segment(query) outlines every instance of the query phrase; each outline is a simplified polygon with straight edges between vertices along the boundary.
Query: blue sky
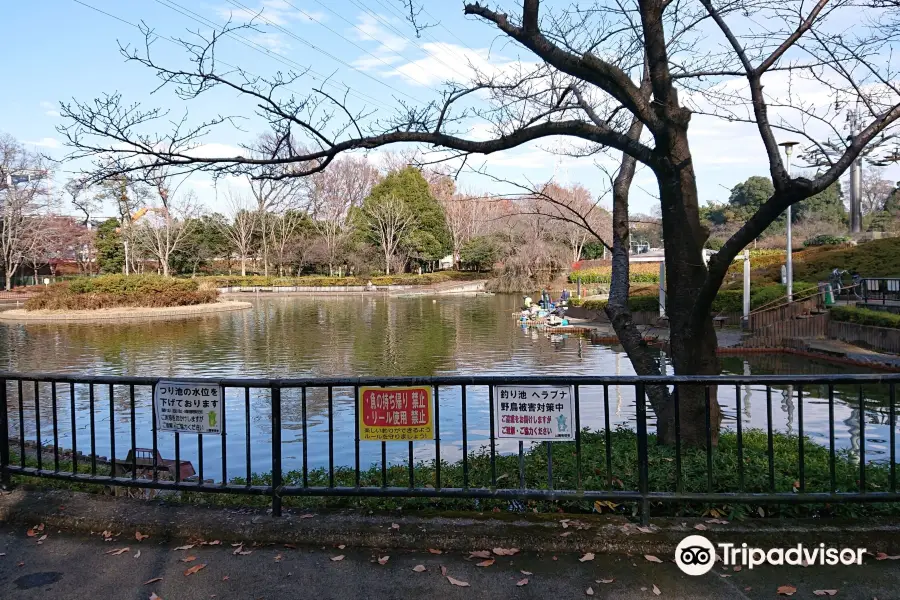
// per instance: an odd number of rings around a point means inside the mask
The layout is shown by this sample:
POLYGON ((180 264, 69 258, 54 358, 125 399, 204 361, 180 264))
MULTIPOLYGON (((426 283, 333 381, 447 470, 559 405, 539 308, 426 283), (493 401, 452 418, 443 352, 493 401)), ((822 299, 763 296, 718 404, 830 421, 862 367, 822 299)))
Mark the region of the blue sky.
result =
MULTIPOLYGON (((241 33, 255 50, 230 39, 223 43, 221 58, 260 76, 308 65, 317 73, 293 84, 292 89, 300 93, 331 75, 331 93, 349 88, 353 103, 373 107, 395 106, 398 98, 414 104, 434 98, 443 79, 465 75, 468 60, 492 68, 532 60, 528 52, 502 41, 488 25, 464 17, 460 1, 427 1, 424 21, 441 23, 418 38, 404 20, 399 0, 83 0, 87 4, 134 24, 143 21, 161 35, 187 37, 189 30, 211 31, 210 22, 220 25, 231 15, 240 23, 262 8, 257 30, 241 33)), ((34 2, 9 2, 4 8, 0 50, 5 57, 15 57, 6 83, 13 83, 0 98, 0 129, 52 156, 63 157, 67 151, 54 127, 60 124, 58 102, 76 98, 85 102, 104 92, 122 92, 126 101, 168 108, 177 116, 187 108, 194 119, 218 114, 251 114, 253 105, 228 93, 218 93, 186 104, 165 91, 149 96, 157 81, 151 72, 142 66, 122 60, 117 43, 143 44, 143 37, 135 28, 72 0, 38 0, 34 2)), ((691 137, 701 201, 727 199, 727 189, 751 175, 768 172, 763 149, 753 128, 700 117, 692 122, 691 137)), ((501 178, 543 182, 554 176, 570 183, 582 183, 598 194, 603 187, 603 176, 591 159, 559 158, 543 150, 558 142, 546 141, 473 162, 501 178)), ((206 140, 214 152, 228 152, 262 132, 258 122, 250 119, 247 132, 223 130, 206 140)), ((655 181, 648 171, 637 176, 633 210, 650 212, 655 181)), ((475 173, 463 173, 460 184, 469 189, 502 192, 509 189, 475 173)), ((202 201, 211 209, 223 208, 207 177, 199 175, 192 183, 202 201)), ((153 47, 158 60, 182 63, 185 54, 169 42, 161 39, 153 47)), ((896 168, 884 174, 891 179, 900 179, 900 172, 896 168)), ((472 130, 472 135, 484 135, 484 131, 472 130)))

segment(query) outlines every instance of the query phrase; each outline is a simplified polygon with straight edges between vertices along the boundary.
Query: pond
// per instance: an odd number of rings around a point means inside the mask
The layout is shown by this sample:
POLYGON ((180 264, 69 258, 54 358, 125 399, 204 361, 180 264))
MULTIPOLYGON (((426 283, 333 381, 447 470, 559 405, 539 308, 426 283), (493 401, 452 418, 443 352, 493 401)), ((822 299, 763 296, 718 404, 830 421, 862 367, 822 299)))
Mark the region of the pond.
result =
MULTIPOLYGON (((0 325, 0 368, 8 371, 178 377, 262 377, 401 376, 510 374, 514 375, 634 375, 631 365, 619 346, 596 345, 578 336, 548 335, 519 327, 510 315, 518 303, 517 295, 391 298, 383 296, 253 297, 253 309, 167 323, 0 325)), ((243 476, 247 469, 247 446, 253 472, 267 472, 271 465, 270 397, 267 390, 252 391, 247 421, 243 390, 228 389, 226 397, 227 477, 243 476)), ((889 426, 886 389, 863 389, 867 402, 864 416, 858 409, 858 390, 842 386, 835 390, 835 440, 838 448, 858 449, 860 422, 865 422, 867 460, 884 460, 888 455, 889 426)), ((95 386, 93 408, 97 455, 110 455, 110 422, 115 424, 116 457, 122 461, 131 445, 130 397, 126 386, 116 387, 110 400, 108 386, 95 386)), ((815 374, 850 372, 847 367, 786 355, 723 357, 724 371, 735 374, 815 374)), ((309 469, 329 465, 329 415, 326 389, 308 390, 306 451, 309 469)), ((334 464, 353 466, 355 459, 353 390, 333 389, 334 464)), ((282 395, 284 468, 290 470, 302 467, 304 428, 300 390, 285 390, 282 395)), ((719 392, 727 428, 735 425, 735 393, 740 395, 743 428, 767 428, 766 389, 744 386, 719 392)), ((463 451, 460 389, 440 388, 441 457, 446 460, 458 459, 463 451)), ((827 390, 817 387, 803 390, 803 432, 813 440, 827 445, 829 436, 827 390)), ((489 437, 488 390, 481 386, 467 389, 467 435, 469 452, 485 444, 489 437)), ((772 390, 772 429, 792 434, 798 431, 798 390, 788 386, 772 390)), ((632 388, 611 386, 608 392, 610 426, 634 425, 634 396, 632 388)), ((91 398, 86 385, 75 386, 75 441, 82 452, 90 448, 91 398)), ((151 389, 138 386, 134 392, 137 447, 152 446, 151 389)), ((581 425, 597 430, 606 426, 603 388, 581 389, 581 425)), ((58 433, 61 447, 71 448, 73 427, 69 386, 58 388, 58 433)), ((221 480, 221 437, 206 436, 203 440, 205 478, 221 480)), ((42 441, 53 440, 52 413, 49 384, 39 387, 39 418, 42 441)), ((35 439, 34 390, 30 383, 22 388, 25 439, 35 439)), ((360 451, 362 467, 381 462, 381 444, 363 441, 360 451)), ((11 411, 10 436, 19 436, 18 387, 7 386, 11 411)), ((181 458, 198 464, 197 436, 181 435, 181 458)), ((409 455, 406 442, 387 443, 388 461, 406 461, 409 455)), ((174 458, 174 433, 159 433, 159 448, 165 458, 174 458)), ((434 458, 433 442, 415 442, 415 460, 434 458)), ((517 452, 517 443, 498 439, 498 451, 517 452)), ((671 372, 666 356, 660 352, 659 361, 671 372)))

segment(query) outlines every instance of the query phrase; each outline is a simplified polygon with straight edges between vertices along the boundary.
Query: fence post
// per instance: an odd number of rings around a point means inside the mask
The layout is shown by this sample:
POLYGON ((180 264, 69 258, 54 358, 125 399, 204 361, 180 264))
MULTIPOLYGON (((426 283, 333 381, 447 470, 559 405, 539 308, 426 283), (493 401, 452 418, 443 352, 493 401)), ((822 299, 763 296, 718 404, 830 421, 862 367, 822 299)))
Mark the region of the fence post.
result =
POLYGON ((7 391, 7 383, 6 379, 0 379, 0 411, 0 486, 4 489, 9 489, 11 485, 11 480, 8 468, 10 462, 9 447, 9 433, 8 431, 9 425, 7 391))
POLYGON ((281 421, 281 389, 278 383, 271 388, 272 420, 272 472, 271 476, 272 492, 272 517, 280 517, 282 513, 281 499, 282 475, 281 421))
POLYGON ((635 386, 637 430, 639 485, 639 492, 641 496, 641 523, 645 526, 649 524, 649 504, 648 495, 649 491, 648 476, 648 449, 646 405, 644 383, 639 383, 635 386))

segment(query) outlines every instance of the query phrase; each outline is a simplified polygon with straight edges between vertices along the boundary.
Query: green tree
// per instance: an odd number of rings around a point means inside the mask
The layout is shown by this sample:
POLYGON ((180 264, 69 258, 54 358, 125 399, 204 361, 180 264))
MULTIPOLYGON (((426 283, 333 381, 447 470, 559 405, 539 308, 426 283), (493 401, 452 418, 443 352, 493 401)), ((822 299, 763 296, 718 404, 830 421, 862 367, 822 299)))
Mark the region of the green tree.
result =
POLYGON ((498 245, 494 239, 488 236, 481 236, 474 238, 465 244, 460 250, 460 262, 467 267, 473 268, 477 271, 490 270, 499 258, 500 254, 498 245))
POLYGON ((121 236, 118 230, 120 224, 116 218, 110 218, 99 225, 97 231, 95 243, 97 252, 97 260, 101 272, 106 273, 119 273, 123 271, 125 262, 125 252, 121 236))
POLYGON ((170 267, 177 273, 189 273, 196 274, 197 270, 209 266, 216 257, 229 255, 229 244, 228 239, 224 231, 227 224, 226 218, 218 213, 210 215, 204 215, 199 218, 193 219, 189 226, 189 232, 184 241, 173 253, 170 259, 170 267))
POLYGON ((823 191, 795 205, 792 214, 792 223, 802 220, 815 219, 837 224, 846 223, 848 219, 848 214, 843 201, 843 194, 837 181, 823 191))

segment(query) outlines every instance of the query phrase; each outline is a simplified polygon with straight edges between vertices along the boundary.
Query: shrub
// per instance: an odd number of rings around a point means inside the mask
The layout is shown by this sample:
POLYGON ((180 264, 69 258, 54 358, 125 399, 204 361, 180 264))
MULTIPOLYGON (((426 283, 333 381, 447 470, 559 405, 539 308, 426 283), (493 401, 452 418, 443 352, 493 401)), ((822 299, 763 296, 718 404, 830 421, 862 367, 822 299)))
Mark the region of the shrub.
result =
MULTIPOLYGON (((612 266, 608 266, 590 267, 590 268, 572 271, 568 276, 569 283, 575 283, 580 279, 583 284, 598 283, 603 284, 607 284, 611 283, 612 266)), ((632 283, 659 283, 659 263, 635 263, 630 265, 629 274, 629 281, 632 283)))
POLYGON ((197 280, 168 278, 156 275, 106 275, 94 278, 81 278, 68 282, 55 284, 46 288, 25 302, 25 310, 91 310, 121 307, 166 307, 195 305, 216 302, 218 295, 217 289, 199 289, 197 280))
POLYGON ((900 329, 900 315, 882 311, 846 306, 834 306, 830 312, 830 317, 835 320, 870 326, 900 329))
POLYGON ((838 236, 826 234, 820 234, 804 241, 803 245, 807 247, 816 246, 831 246, 844 244, 850 241, 850 238, 846 236, 838 236))

